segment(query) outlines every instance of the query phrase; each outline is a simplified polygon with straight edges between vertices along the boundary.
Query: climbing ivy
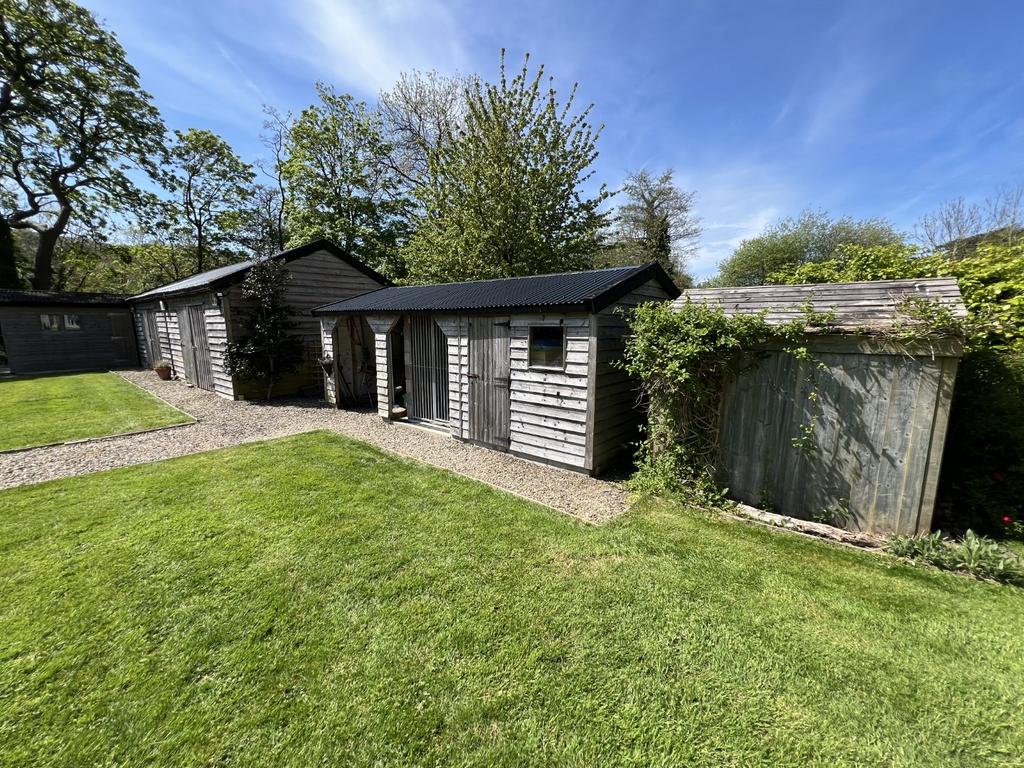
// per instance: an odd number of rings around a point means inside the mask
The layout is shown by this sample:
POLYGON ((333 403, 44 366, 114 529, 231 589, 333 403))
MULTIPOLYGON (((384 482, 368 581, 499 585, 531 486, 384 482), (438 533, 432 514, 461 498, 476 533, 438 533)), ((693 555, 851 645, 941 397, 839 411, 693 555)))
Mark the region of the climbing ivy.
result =
POLYGON ((687 301, 675 309, 666 303, 650 303, 634 309, 630 319, 631 332, 621 366, 640 382, 648 412, 648 431, 637 455, 638 469, 630 482, 633 491, 648 493, 684 493, 696 502, 715 503, 723 497, 714 477, 718 451, 718 422, 721 397, 726 383, 751 364, 758 348, 770 345, 805 360, 810 357, 801 339, 813 327, 827 326, 832 319, 829 313, 814 314, 808 305, 797 319, 783 324, 769 324, 765 313, 728 315, 720 307, 687 301))

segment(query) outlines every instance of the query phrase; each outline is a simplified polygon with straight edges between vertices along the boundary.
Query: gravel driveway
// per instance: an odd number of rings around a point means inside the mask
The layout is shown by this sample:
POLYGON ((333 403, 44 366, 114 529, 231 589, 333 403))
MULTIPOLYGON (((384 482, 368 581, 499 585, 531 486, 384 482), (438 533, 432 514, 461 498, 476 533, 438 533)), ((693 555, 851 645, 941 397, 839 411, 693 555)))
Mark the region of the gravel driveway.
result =
POLYGON ((436 432, 406 425, 387 424, 374 413, 338 410, 308 399, 269 403, 231 401, 176 381, 161 382, 152 371, 122 371, 119 375, 197 418, 196 424, 135 435, 107 438, 0 455, 0 489, 184 455, 320 429, 331 430, 410 458, 459 473, 527 498, 594 524, 611 519, 627 509, 626 493, 617 485, 570 471, 549 467, 461 442, 436 432))

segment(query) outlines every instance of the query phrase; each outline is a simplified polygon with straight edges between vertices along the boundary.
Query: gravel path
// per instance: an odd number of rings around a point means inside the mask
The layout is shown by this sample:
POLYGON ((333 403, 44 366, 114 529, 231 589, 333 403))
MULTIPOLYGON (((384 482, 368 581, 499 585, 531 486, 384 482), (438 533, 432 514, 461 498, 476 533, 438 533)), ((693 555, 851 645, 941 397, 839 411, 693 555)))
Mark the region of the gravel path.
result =
POLYGON ((120 375, 197 418, 196 424, 135 435, 108 438, 0 455, 0 489, 163 459, 320 429, 331 430, 393 452, 485 482, 589 522, 600 523, 626 511, 626 494, 618 485, 467 444, 435 432, 406 425, 387 424, 374 413, 337 410, 311 400, 296 400, 266 404, 226 400, 212 393, 189 387, 181 382, 160 380, 150 371, 122 371, 120 375))

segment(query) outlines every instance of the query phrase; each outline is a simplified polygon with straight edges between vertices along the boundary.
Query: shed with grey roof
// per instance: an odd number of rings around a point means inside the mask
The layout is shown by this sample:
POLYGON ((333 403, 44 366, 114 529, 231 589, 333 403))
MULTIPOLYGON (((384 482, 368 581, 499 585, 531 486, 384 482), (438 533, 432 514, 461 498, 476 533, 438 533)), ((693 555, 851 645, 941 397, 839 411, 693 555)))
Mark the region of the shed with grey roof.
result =
POLYGON ((383 419, 403 419, 444 431, 456 438, 539 461, 593 474, 604 472, 638 437, 642 415, 637 406, 637 385, 613 364, 623 354, 627 311, 641 302, 670 300, 680 293, 662 267, 654 263, 579 272, 423 286, 389 287, 315 309, 322 322, 322 344, 333 360, 326 387, 328 399, 338 405, 373 404, 383 419))
MULTIPOLYGON (((255 262, 247 260, 187 277, 131 297, 141 361, 150 368, 159 359, 169 361, 175 375, 196 386, 233 399, 260 396, 261 386, 230 375, 224 366, 228 343, 245 335, 244 316, 251 305, 242 295, 242 282, 255 262)), ((304 364, 297 373, 274 387, 277 394, 292 394, 306 387, 318 388, 323 383, 318 362, 322 353, 319 322, 311 316, 311 310, 329 300, 362 294, 389 285, 386 279, 327 240, 319 240, 267 257, 287 264, 287 279, 283 296, 292 310, 304 348, 304 364)))
POLYGON ((0 290, 0 372, 16 375, 86 371, 133 367, 137 365, 136 341, 130 311, 124 296, 106 293, 0 290))
POLYGON ((733 499, 797 518, 828 521, 850 529, 875 532, 924 533, 930 531, 955 378, 962 347, 956 338, 931 338, 923 329, 917 341, 897 343, 895 331, 913 326, 921 315, 912 309, 922 301, 945 308, 954 318, 967 317, 955 278, 938 278, 813 285, 792 285, 688 290, 674 303, 701 302, 722 307, 727 314, 762 313, 770 323, 780 324, 803 315, 805 307, 834 314, 828 327, 805 337, 812 360, 800 360, 777 347, 753 351, 749 365, 725 386, 719 414, 719 478, 733 499))

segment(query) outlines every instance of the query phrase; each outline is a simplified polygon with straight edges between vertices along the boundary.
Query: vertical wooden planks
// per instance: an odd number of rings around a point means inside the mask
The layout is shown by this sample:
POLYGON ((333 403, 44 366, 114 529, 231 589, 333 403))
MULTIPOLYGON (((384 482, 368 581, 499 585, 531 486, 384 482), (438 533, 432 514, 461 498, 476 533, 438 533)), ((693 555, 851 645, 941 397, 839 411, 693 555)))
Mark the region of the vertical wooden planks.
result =
POLYGON ((510 442, 510 329, 508 316, 501 317, 473 316, 469 318, 469 433, 472 441, 500 450, 508 450, 510 442))
POLYGON ((834 515, 833 522, 855 530, 888 531, 911 533, 929 530, 956 358, 909 357, 897 354, 868 353, 851 346, 848 351, 837 351, 824 344, 818 352, 811 345, 815 363, 801 362, 780 351, 772 351, 745 370, 725 389, 720 426, 720 478, 732 497, 756 506, 768 504, 777 512, 809 520, 834 515), (813 440, 799 446, 802 425, 813 425, 813 440), (807 398, 813 380, 817 403, 807 398))

